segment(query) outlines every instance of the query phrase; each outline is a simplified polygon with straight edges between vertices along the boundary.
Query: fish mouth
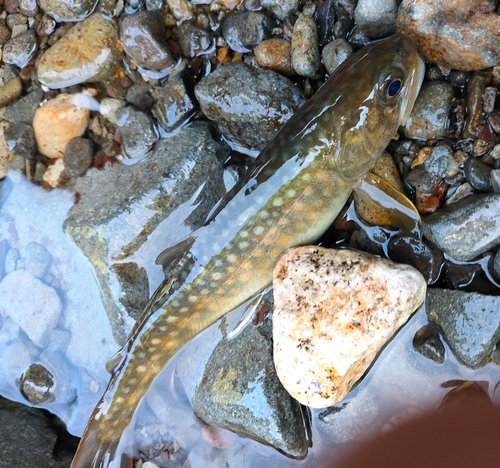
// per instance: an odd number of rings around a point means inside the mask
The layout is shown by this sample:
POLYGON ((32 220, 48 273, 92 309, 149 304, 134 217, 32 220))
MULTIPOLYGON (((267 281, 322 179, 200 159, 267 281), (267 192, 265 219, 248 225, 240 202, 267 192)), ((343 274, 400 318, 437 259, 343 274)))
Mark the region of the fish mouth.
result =
POLYGON ((425 64, 422 58, 418 54, 417 59, 417 66, 412 78, 412 82, 402 107, 402 111, 400 121, 400 125, 405 126, 409 118, 422 85, 424 79, 425 73, 425 64))

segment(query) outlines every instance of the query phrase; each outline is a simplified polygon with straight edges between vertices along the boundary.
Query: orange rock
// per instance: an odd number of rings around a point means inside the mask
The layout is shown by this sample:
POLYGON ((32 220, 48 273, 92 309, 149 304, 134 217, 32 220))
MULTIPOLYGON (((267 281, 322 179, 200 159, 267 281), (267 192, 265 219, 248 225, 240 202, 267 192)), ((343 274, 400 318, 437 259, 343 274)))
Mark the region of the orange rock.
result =
POLYGON ((285 39, 279 38, 271 38, 260 43, 255 50, 255 55, 258 65, 263 68, 268 68, 286 75, 293 75, 295 72, 291 62, 291 43, 285 39))

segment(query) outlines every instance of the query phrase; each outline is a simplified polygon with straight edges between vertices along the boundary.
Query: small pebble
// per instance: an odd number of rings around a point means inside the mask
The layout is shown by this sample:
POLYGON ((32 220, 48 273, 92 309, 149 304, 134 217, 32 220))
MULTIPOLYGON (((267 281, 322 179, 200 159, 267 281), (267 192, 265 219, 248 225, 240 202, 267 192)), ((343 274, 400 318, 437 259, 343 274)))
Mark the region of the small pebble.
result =
POLYGON ((424 162, 424 166, 427 172, 438 176, 443 179, 455 176, 459 171, 459 164, 453 156, 453 152, 449 146, 445 144, 440 144, 433 148, 428 158, 424 162))
POLYGON ((489 86, 487 87, 486 87, 483 93, 483 110, 486 114, 490 114, 494 110, 496 98, 498 93, 498 89, 495 87, 489 86))
POLYGON ((92 142, 89 139, 80 137, 76 137, 69 141, 64 152, 63 160, 65 173, 70 177, 78 177, 83 176, 92 163, 94 151, 92 142))
POLYGON ((443 363, 445 359, 445 348, 439 336, 439 332, 436 326, 432 324, 427 324, 420 328, 415 334, 413 341, 413 346, 415 350, 423 356, 439 364, 443 363))
POLYGON ((35 31, 30 29, 10 39, 4 44, 2 58, 5 63, 16 65, 21 68, 25 67, 34 56, 38 48, 38 43, 35 31))
POLYGON ((318 30, 314 19, 308 16, 302 16, 295 22, 291 46, 292 50, 292 64, 297 74, 308 78, 317 79, 321 77, 322 71, 318 42, 318 30))
POLYGON ((0 109, 10 104, 16 100, 21 94, 23 90, 23 84, 20 78, 16 77, 7 82, 5 85, 0 88, 0 109))
POLYGON ((6 23, 4 18, 0 18, 0 45, 3 45, 9 40, 11 36, 11 32, 6 23))
POLYGON ((487 192, 492 190, 492 184, 490 175, 492 168, 482 162, 478 158, 470 157, 464 164, 464 170, 465 176, 467 180, 475 189, 480 191, 487 192))
POLYGON ((396 20, 399 3, 397 0, 359 0, 355 9, 354 16, 357 27, 369 37, 373 39, 381 38, 396 32, 397 26, 396 20))
POLYGON ((65 174, 64 162, 62 158, 58 158, 60 159, 56 159, 54 163, 48 166, 43 176, 43 181, 47 183, 51 187, 55 188, 59 185, 65 174))
POLYGON ((186 21, 180 25, 178 29, 179 39, 179 43, 185 57, 195 57, 210 52, 210 49, 214 49, 214 41, 211 32, 197 25, 190 21, 186 21))
POLYGON ((261 0, 260 3, 262 7, 272 12, 275 17, 280 21, 284 21, 287 16, 291 15, 296 12, 299 6, 300 2, 299 0, 261 0))
POLYGON ((249 11, 251 12, 237 12, 231 15, 227 16, 222 25, 222 30, 223 36, 226 42, 233 51, 240 52, 248 52, 256 47, 262 42, 270 37, 275 23, 272 19, 262 13, 249 11))
POLYGON ((55 400, 55 397, 52 391, 55 384, 53 376, 45 367, 39 364, 32 364, 23 374, 20 380, 21 392, 28 402, 35 405, 43 403, 49 403, 55 400))
POLYGON ((20 0, 19 3, 19 8, 21 13, 26 16, 31 17, 35 17, 39 11, 38 6, 36 0, 20 0))
POLYGON ((500 169, 493 169, 490 174, 492 186, 493 191, 496 192, 500 191, 500 169))
POLYGON ((345 39, 339 38, 329 43, 323 48, 322 53, 322 59, 326 69, 330 75, 335 71, 337 67, 347 59, 353 52, 353 48, 349 42, 345 39))
POLYGON ((192 8, 190 4, 187 0, 167 0, 168 7, 176 19, 181 23, 185 21, 190 20, 193 16, 192 8))
POLYGON ((255 55, 258 65, 263 68, 268 68, 285 75, 293 75, 295 72, 291 62, 291 44, 288 40, 280 38, 271 38, 260 43, 255 50, 255 55))

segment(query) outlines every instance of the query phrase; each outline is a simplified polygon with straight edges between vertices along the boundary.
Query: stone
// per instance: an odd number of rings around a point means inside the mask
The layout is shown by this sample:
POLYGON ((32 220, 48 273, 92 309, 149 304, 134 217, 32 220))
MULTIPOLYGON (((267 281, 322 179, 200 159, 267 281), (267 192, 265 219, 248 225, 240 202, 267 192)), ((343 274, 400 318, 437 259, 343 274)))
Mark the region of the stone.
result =
POLYGON ((327 407, 341 400, 364 373, 384 345, 422 303, 425 297, 426 283, 421 274, 411 266, 396 264, 389 260, 355 251, 343 250, 333 250, 312 246, 291 248, 281 257, 274 270, 273 281, 275 306, 273 318, 274 359, 279 378, 288 392, 302 404, 317 408, 327 407))
POLYGON ((25 248, 24 257, 24 263, 26 271, 27 271, 34 276, 42 279, 46 272, 49 267, 52 260, 52 256, 43 245, 35 242, 29 242, 25 248))
POLYGON ((471 157, 465 162, 463 166, 464 172, 466 179, 470 184, 473 188, 479 191, 488 192, 492 190, 492 185, 491 174, 492 168, 477 158, 471 157))
POLYGON ((226 42, 233 51, 240 52, 248 52, 253 49, 264 40, 270 38, 275 23, 271 18, 259 12, 238 12, 227 16, 222 25, 222 33, 226 42))
POLYGON ((122 64, 122 54, 117 47, 118 41, 118 29, 114 21, 107 20, 99 13, 95 13, 73 26, 63 37, 45 52, 39 62, 37 71, 39 81, 51 89, 67 87, 87 81, 96 82, 105 81, 111 78, 122 64))
POLYGON ((192 8, 191 4, 186 0, 167 0, 166 2, 172 13, 175 18, 181 23, 190 19, 193 17, 192 8))
POLYGON ((90 139, 79 137, 75 137, 67 143, 63 156, 64 168, 65 173, 70 177, 76 177, 83 176, 92 163, 94 152, 93 145, 90 139))
POLYGON ((287 16, 292 14, 296 12, 299 6, 300 2, 299 0, 261 0, 262 7, 270 11, 278 20, 283 21, 285 20, 287 16))
POLYGON ((340 38, 326 44, 322 51, 322 59, 326 69, 330 75, 337 69, 339 65, 345 61, 353 52, 353 47, 346 39, 340 38))
POLYGON ((37 346, 42 347, 46 346, 49 340, 51 331, 56 325, 62 310, 62 303, 55 289, 45 284, 25 270, 16 270, 4 278, 0 285, 0 315, 10 317, 28 336, 37 346))
POLYGON ((46 14, 50 15, 58 22, 76 22, 84 20, 94 9, 97 2, 97 0, 39 0, 40 5, 46 14))
POLYGON ((20 382, 20 390, 28 401, 33 404, 49 403, 54 401, 55 397, 51 391, 55 384, 52 373, 46 369, 42 364, 31 364, 21 377, 20 382))
POLYGON ((422 233, 438 247, 451 257, 459 261, 470 261, 479 255, 495 247, 500 244, 500 192, 490 194, 477 194, 469 195, 452 204, 447 205, 433 214, 423 219, 422 224, 422 233))
POLYGON ((455 176, 459 171, 459 165, 453 156, 453 152, 449 146, 445 144, 439 144, 433 148, 428 158, 423 163, 425 168, 428 173, 436 175, 443 179, 455 176))
POLYGON ((427 324, 420 328, 415 334, 413 341, 413 346, 415 350, 423 356, 439 364, 443 363, 445 359, 445 348, 440 338, 438 328, 433 324, 427 324))
POLYGON ((73 96, 69 94, 59 94, 56 98, 46 102, 37 110, 33 122, 33 126, 38 150, 44 155, 50 158, 62 158, 68 142, 72 139, 83 135, 87 127, 90 116, 90 109, 73 104, 73 96))
POLYGON ((43 181, 47 183, 50 187, 55 188, 60 184, 63 179, 65 175, 65 171, 64 162, 62 158, 54 160, 54 163, 48 166, 43 176, 43 181))
POLYGON ((260 43, 255 50, 255 55, 257 63, 260 67, 270 69, 285 75, 293 75, 295 72, 291 63, 291 43, 285 39, 281 38, 270 38, 260 43))
POLYGON ((447 343, 456 357, 465 365, 472 368, 476 368, 485 364, 493 351, 494 347, 500 340, 500 298, 496 296, 489 296, 457 290, 431 289, 427 292, 426 303, 426 310, 429 321, 439 326, 447 343))
POLYGON ((5 129, 4 134, 8 147, 14 151, 15 155, 30 160, 34 157, 36 149, 36 144, 33 127, 26 123, 21 122, 17 123, 11 124, 9 128, 5 129))
POLYGON ((5 108, 5 112, 4 117, 8 122, 15 123, 23 122, 31 125, 35 116, 35 114, 44 96, 43 90, 36 86, 35 89, 5 108))
POLYGON ((397 28, 397 24, 396 20, 399 3, 395 0, 359 0, 354 13, 354 17, 357 27, 369 37, 373 39, 378 39, 386 36, 395 33, 397 28))
POLYGON ((292 52, 292 65, 294 69, 299 75, 313 79, 317 79, 321 77, 322 73, 321 57, 320 56, 318 42, 318 31, 314 18, 304 15, 298 18, 294 26, 291 46, 292 52))
POLYGON ((211 32, 201 27, 190 21, 186 21, 179 26, 178 30, 179 38, 179 42, 184 55, 187 57, 194 57, 208 53, 212 50, 213 52, 215 44, 211 32))
POLYGON ((10 104, 16 100, 21 94, 23 89, 22 81, 18 76, 8 82, 0 88, 0 109, 10 104))

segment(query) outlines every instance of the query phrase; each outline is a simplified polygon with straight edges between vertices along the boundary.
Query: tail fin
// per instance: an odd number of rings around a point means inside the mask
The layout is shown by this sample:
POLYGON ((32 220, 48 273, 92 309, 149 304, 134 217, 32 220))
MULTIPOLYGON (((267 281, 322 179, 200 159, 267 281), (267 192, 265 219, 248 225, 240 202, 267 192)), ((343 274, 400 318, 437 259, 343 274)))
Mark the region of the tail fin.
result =
POLYGON ((115 440, 108 442, 101 441, 96 431, 86 431, 80 443, 70 468, 122 468, 121 455, 116 453, 119 440, 115 440), (115 456, 118 455, 116 460, 115 462, 115 456))

